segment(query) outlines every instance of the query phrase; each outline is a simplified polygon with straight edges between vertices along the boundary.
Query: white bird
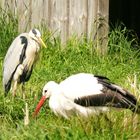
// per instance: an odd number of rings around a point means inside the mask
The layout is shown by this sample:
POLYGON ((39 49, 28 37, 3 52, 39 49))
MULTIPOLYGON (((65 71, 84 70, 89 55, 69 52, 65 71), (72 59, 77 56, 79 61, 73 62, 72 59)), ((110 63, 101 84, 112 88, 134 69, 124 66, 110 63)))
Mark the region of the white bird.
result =
POLYGON ((32 29, 29 33, 23 33, 16 37, 9 48, 5 57, 3 67, 3 86, 5 93, 6 96, 11 87, 12 82, 13 83, 12 90, 13 96, 15 95, 17 87, 17 84, 24 83, 29 80, 30 77, 35 63, 38 58, 38 54, 40 49, 41 44, 42 45, 45 47, 46 47, 45 43, 42 41, 40 32, 36 29, 32 29))
POLYGON ((98 114, 102 112, 102 113, 110 110, 111 107, 116 108, 122 108, 129 109, 133 112, 137 112, 138 113, 140 111, 137 105, 137 99, 130 93, 121 87, 115 84, 109 82, 109 79, 105 77, 101 76, 95 76, 92 74, 84 73, 80 73, 71 76, 66 79, 58 84, 56 82, 52 81, 48 82, 44 87, 42 93, 43 95, 37 106, 35 110, 34 115, 35 116, 37 115, 41 107, 44 103, 47 98, 51 98, 49 100, 49 105, 52 111, 57 115, 64 116, 62 117, 68 118, 74 113, 75 113, 81 116, 86 117, 90 116, 93 114, 98 114))

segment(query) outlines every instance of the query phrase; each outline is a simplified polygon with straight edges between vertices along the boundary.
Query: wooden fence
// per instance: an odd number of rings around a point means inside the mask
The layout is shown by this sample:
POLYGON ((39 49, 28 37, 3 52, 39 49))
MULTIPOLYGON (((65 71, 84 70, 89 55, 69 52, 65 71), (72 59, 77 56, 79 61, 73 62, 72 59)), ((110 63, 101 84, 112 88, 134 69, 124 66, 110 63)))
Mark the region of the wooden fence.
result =
POLYGON ((88 39, 93 39, 96 43, 97 49, 102 52, 106 52, 107 43, 108 31, 108 22, 109 0, 0 0, 0 4, 3 9, 10 9, 13 14, 18 17, 19 29, 20 32, 27 31, 37 25, 41 25, 39 24, 44 23, 52 32, 56 31, 56 34, 60 36, 62 43, 65 43, 73 34, 79 36, 77 37, 81 37, 81 35, 85 35, 88 39))

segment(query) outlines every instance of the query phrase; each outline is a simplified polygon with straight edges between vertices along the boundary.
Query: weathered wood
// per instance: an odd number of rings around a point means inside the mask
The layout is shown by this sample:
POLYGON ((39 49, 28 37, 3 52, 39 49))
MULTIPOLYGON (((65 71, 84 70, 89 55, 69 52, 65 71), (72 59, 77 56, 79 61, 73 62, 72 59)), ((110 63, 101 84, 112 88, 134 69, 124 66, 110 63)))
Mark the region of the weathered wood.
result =
POLYGON ((19 32, 22 32, 29 31, 31 27, 32 18, 31 20, 32 13, 31 8, 32 1, 24 0, 20 1, 19 0, 17 4, 17 8, 18 14, 16 15, 18 18, 19 28, 19 32))
POLYGON ((1 3, 2 4, 1 7, 5 10, 7 11, 8 9, 11 13, 12 14, 14 15, 16 12, 16 8, 15 10, 16 5, 16 1, 15 0, 11 1, 13 0, 1 0, 0 4, 1 3))
POLYGON ((98 6, 97 14, 97 18, 96 20, 97 24, 96 28, 97 36, 96 40, 97 42, 97 51, 98 53, 103 55, 106 54, 107 50, 108 38, 108 28, 109 30, 108 21, 109 5, 109 0, 98 0, 97 8, 98 6))
POLYGON ((31 16, 31 27, 33 27, 38 25, 42 22, 43 18, 43 10, 46 10, 42 8, 44 7, 44 1, 42 0, 35 0, 33 1, 32 1, 31 5, 31 9, 30 9, 32 13, 31 16))
POLYGON ((47 24, 48 28, 52 29, 51 28, 52 20, 52 0, 44 0, 43 3, 43 8, 42 6, 43 11, 42 15, 43 13, 43 21, 42 19, 43 24, 47 24))
POLYGON ((93 39, 93 46, 96 46, 97 50, 97 52, 102 54, 106 53, 107 48, 108 26, 109 1, 110 0, 29 0, 0 0, 0 4, 2 8, 7 10, 9 8, 12 13, 13 14, 18 17, 19 27, 19 32, 29 31, 31 27, 32 28, 41 25, 42 23, 46 25, 52 32, 55 32, 55 36, 60 36, 62 44, 65 44, 69 38, 73 35, 80 37, 84 35, 85 36, 89 39, 93 39))
POLYGON ((69 32, 70 30, 69 34, 71 35, 75 34, 79 37, 84 34, 87 34, 88 29, 87 24, 87 18, 88 14, 87 16, 88 6, 87 8, 88 4, 88 1, 86 0, 70 0, 70 5, 69 20, 69 32))
POLYGON ((88 29, 87 29, 88 31, 87 36, 89 40, 90 38, 90 40, 94 38, 95 35, 96 37, 96 26, 95 22, 97 17, 97 1, 99 0, 88 0, 88 22, 87 20, 88 25, 88 29))
POLYGON ((68 36, 68 29, 67 31, 68 27, 69 21, 68 13, 69 9, 68 10, 69 0, 64 0, 66 1, 62 0, 57 0, 56 3, 57 7, 56 5, 56 11, 55 15, 56 13, 56 18, 58 23, 58 27, 56 28, 58 28, 60 33, 61 40, 64 44, 67 40, 68 36), (63 4, 63 8, 62 6, 63 4))

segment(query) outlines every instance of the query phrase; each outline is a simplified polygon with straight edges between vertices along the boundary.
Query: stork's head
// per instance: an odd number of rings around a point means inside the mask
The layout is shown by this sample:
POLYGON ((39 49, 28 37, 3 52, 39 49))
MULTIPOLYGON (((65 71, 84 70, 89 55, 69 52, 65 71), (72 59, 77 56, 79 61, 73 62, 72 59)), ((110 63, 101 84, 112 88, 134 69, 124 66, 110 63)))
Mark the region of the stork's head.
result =
POLYGON ((52 96, 53 95, 61 93, 61 91, 58 84, 56 82, 52 81, 48 82, 44 87, 43 86, 42 97, 39 102, 37 106, 36 107, 34 114, 35 117, 38 113, 40 109, 43 105, 46 99, 52 96))
POLYGON ((38 42, 38 43, 46 48, 46 46, 42 39, 41 38, 41 34, 38 29, 32 29, 31 31, 30 29, 29 35, 32 39, 38 42))
POLYGON ((60 92, 59 86, 56 82, 52 81, 49 81, 43 88, 42 95, 46 97, 47 98, 48 98, 52 95, 61 93, 60 92))

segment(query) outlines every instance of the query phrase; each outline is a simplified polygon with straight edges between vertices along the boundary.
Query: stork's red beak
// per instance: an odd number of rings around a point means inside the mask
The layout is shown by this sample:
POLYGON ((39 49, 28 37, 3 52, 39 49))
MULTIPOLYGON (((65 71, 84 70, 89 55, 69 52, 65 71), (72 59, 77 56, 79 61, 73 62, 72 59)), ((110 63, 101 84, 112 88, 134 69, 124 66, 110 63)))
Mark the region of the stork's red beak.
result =
POLYGON ((35 111, 33 115, 33 117, 37 116, 38 113, 40 109, 43 105, 46 99, 46 96, 42 96, 42 97, 36 107, 35 111))

